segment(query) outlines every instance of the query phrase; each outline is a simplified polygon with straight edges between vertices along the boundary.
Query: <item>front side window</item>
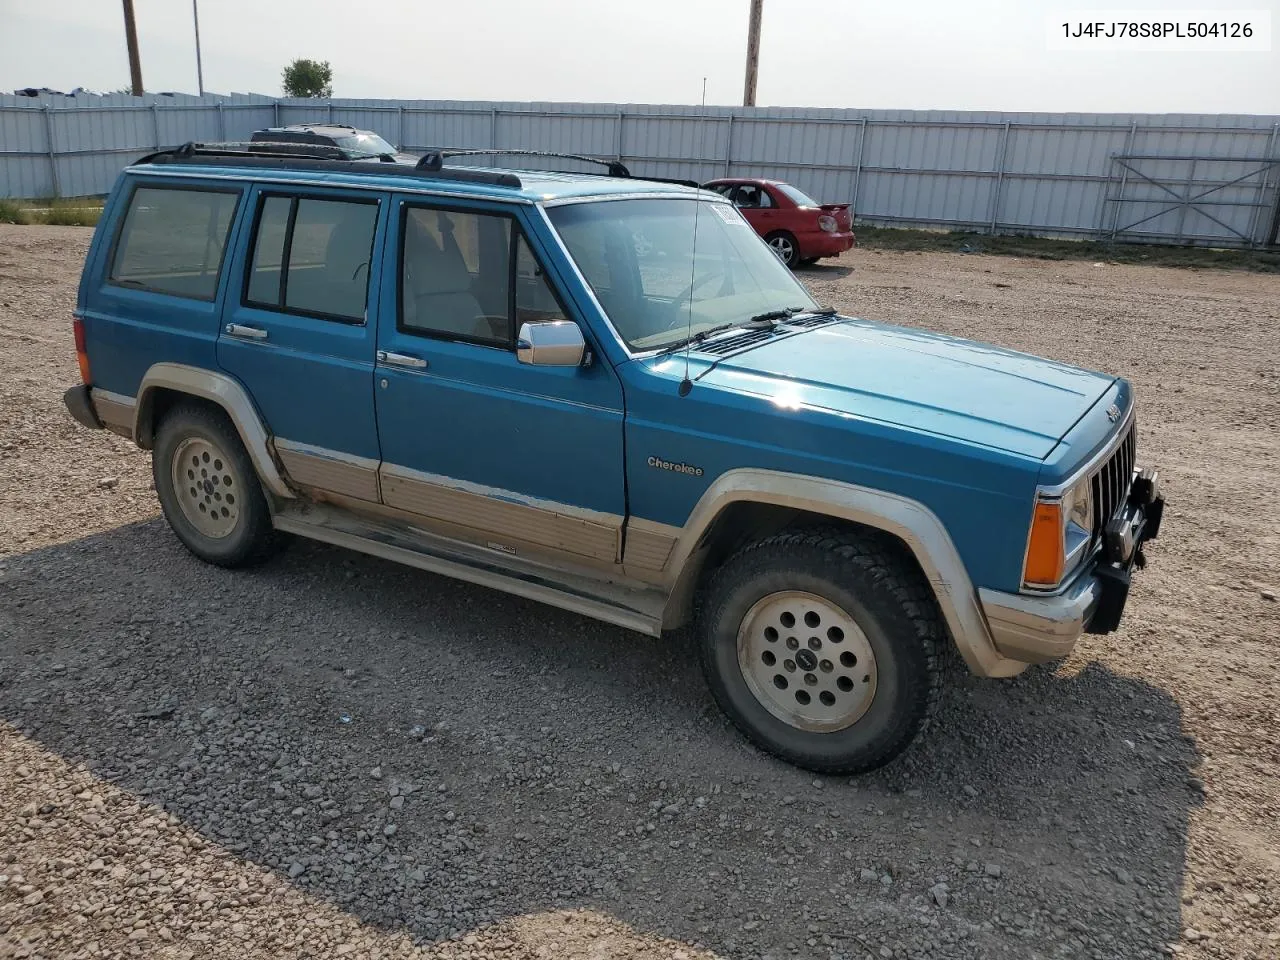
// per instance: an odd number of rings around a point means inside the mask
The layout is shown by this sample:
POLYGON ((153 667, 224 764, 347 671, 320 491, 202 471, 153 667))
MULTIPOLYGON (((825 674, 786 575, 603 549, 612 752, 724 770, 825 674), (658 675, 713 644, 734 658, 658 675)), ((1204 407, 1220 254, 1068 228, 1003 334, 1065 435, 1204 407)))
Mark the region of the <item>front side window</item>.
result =
POLYGON ((405 332, 502 348, 512 348, 522 323, 564 319, 566 315, 530 245, 512 219, 505 216, 408 206, 402 224, 401 306, 399 328, 405 332))
POLYGON ((565 314, 549 284, 544 270, 537 261, 523 235, 518 235, 516 243, 515 274, 515 328, 518 332, 521 324, 528 322, 540 322, 566 319, 565 314))
POLYGON ((240 195, 238 191, 201 190, 173 187, 141 186, 134 190, 116 245, 108 278, 114 284, 195 299, 210 301, 214 299, 228 236, 240 195))
POLYGON ((550 206, 548 215, 619 335, 633 351, 668 349, 715 328, 743 323, 760 314, 781 310, 810 311, 818 307, 799 282, 734 208, 720 201, 657 198, 595 201, 550 206), (646 238, 644 256, 637 251, 636 235, 646 238))
POLYGON ((493 345, 509 345, 514 339, 510 314, 510 284, 512 220, 502 216, 408 206, 403 220, 400 328, 405 331, 493 345))
POLYGON ((377 201, 332 200, 302 197, 265 196, 260 209, 244 302, 267 308, 350 322, 364 321, 372 251, 378 213, 377 201))

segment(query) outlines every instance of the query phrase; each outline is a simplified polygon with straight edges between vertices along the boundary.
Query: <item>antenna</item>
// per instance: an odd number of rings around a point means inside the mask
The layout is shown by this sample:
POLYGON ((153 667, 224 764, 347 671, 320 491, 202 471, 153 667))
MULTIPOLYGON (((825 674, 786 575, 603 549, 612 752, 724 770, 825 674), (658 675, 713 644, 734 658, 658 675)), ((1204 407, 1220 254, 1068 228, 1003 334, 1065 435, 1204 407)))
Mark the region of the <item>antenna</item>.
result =
POLYGON ((692 342, 692 309, 696 279, 696 267, 698 223, 702 201, 701 196, 701 187, 695 195, 695 214, 691 255, 691 277, 688 308, 687 334, 685 348, 685 367, 683 379, 679 385, 678 394, 681 397, 687 396, 691 390, 693 385, 689 375, 690 354, 692 342))

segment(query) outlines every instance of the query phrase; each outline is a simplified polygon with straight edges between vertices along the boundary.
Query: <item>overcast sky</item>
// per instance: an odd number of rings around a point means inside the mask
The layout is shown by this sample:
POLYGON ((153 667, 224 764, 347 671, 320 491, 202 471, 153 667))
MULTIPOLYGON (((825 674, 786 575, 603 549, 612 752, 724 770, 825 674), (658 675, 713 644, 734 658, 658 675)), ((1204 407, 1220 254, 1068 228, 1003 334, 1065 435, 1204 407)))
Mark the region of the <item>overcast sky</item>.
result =
MULTIPOLYGON (((741 104, 748 0, 470 0, 460 3, 409 0, 200 0, 200 24, 206 90, 279 95, 281 66, 297 55, 331 61, 335 96, 654 103, 698 103, 707 77, 707 103, 741 104)), ((1051 52, 1046 44, 1046 15, 1059 10, 1196 7, 1202 10, 1267 9, 1280 26, 1280 0, 1064 0, 765 0, 758 102, 763 105, 1004 110, 1280 113, 1280 45, 1273 40, 1271 53, 1139 53, 1051 52)), ((0 0, 0 91, 27 86, 116 90, 129 83, 121 4, 118 0, 0 0)), ((146 90, 196 92, 196 76, 190 0, 134 0, 146 90)))

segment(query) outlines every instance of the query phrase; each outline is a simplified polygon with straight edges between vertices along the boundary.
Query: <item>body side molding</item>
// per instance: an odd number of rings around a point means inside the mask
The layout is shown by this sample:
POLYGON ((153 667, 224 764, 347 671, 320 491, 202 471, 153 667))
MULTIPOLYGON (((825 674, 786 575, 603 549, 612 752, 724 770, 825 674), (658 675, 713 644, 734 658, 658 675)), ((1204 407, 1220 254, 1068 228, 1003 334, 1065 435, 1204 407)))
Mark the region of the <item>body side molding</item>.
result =
POLYGON ((150 449, 153 439, 152 408, 155 389, 165 389, 209 400, 219 405, 228 414, 244 445, 262 482, 269 492, 281 498, 292 499, 296 496, 282 478, 272 455, 269 436, 243 385, 225 374, 181 364, 163 362, 155 364, 148 369, 139 387, 133 431, 135 442, 144 449, 150 449))
POLYGON ((380 461, 351 455, 321 447, 276 437, 273 442, 276 453, 287 476, 296 484, 329 492, 334 492, 374 503, 380 502, 378 475, 380 461))

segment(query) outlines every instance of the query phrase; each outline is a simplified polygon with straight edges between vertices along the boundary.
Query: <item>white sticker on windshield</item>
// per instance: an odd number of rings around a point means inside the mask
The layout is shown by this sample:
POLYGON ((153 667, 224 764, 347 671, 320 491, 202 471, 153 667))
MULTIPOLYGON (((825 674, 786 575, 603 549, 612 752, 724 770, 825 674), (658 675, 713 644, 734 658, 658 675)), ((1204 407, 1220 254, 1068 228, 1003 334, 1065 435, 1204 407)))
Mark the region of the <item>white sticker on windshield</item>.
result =
POLYGON ((735 208, 728 204, 722 203, 712 203, 711 207, 724 222, 731 225, 747 225, 745 219, 739 214, 735 208))

